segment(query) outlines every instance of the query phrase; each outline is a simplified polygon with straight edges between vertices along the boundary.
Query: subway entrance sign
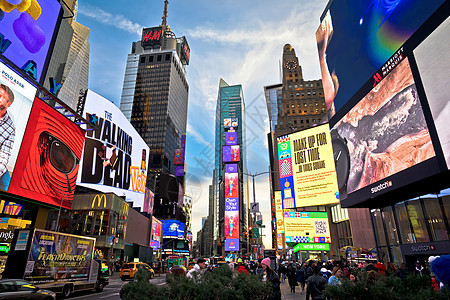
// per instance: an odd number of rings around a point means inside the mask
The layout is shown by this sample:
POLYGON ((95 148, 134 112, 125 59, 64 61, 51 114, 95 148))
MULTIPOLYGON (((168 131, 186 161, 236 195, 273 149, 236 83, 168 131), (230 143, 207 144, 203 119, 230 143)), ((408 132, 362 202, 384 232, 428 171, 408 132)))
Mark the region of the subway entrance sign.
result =
POLYGON ((330 249, 330 245, 327 243, 299 243, 293 247, 294 252, 297 252, 302 250, 305 251, 329 251, 330 249))

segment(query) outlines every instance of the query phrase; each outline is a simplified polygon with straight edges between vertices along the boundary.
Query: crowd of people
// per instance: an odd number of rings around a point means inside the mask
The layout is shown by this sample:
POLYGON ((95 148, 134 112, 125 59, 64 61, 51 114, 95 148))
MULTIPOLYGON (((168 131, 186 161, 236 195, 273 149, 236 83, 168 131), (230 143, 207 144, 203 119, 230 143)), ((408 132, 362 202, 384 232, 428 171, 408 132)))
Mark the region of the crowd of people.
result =
MULTIPOLYGON (((375 264, 362 262, 350 264, 339 261, 318 262, 310 261, 306 263, 296 262, 286 262, 280 263, 271 268, 271 260, 268 258, 260 259, 256 262, 245 262, 240 258, 234 263, 229 263, 228 266, 233 270, 239 273, 260 275, 262 280, 270 283, 272 290, 272 296, 268 299, 281 299, 281 295, 280 284, 287 281, 290 287, 291 293, 296 293, 296 287, 300 286, 300 294, 306 293, 306 300, 312 299, 316 300, 325 299, 324 292, 326 285, 333 285, 339 286, 345 278, 351 282, 355 283, 363 272, 372 280, 376 280, 384 276, 394 275, 404 280, 410 275, 430 276, 430 272, 424 265, 417 261, 415 268, 411 271, 405 264, 401 264, 399 267, 389 262, 385 264, 379 262, 375 264)), ((188 277, 195 278, 194 272, 201 274, 211 269, 206 264, 205 259, 199 259, 196 265, 187 275, 188 277)))

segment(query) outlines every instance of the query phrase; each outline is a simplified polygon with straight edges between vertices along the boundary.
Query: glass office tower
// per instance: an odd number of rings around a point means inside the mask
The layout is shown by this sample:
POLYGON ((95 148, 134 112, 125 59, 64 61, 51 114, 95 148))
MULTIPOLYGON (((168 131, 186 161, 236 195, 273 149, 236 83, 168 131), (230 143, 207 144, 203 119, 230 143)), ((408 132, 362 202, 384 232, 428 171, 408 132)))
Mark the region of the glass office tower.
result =
POLYGON ((219 88, 216 110, 215 127, 215 159, 214 182, 214 219, 213 233, 215 244, 215 253, 223 254, 225 250, 224 245, 225 241, 225 184, 224 186, 225 177, 223 157, 223 148, 226 144, 226 130, 224 127, 224 119, 237 119, 238 126, 234 128, 237 134, 237 143, 240 147, 240 160, 238 163, 238 180, 239 202, 239 229, 240 249, 246 249, 246 240, 243 239, 243 231, 247 230, 248 218, 248 187, 247 183, 248 179, 245 173, 247 173, 246 156, 246 131, 245 108, 242 86, 238 85, 230 86, 221 78, 219 88))

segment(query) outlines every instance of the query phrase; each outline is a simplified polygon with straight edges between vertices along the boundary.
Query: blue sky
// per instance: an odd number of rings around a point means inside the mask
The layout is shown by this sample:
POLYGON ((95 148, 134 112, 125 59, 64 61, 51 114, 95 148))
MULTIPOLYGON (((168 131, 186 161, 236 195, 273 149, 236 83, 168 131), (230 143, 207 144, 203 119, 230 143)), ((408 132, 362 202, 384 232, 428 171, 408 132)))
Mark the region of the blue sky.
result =
MULTIPOLYGON (((169 0, 168 17, 167 22, 177 37, 186 36, 191 50, 190 64, 187 68, 187 78, 190 86, 189 97, 186 152, 187 168, 186 192, 193 196, 193 239, 201 228, 201 218, 208 215, 208 186, 211 182, 214 159, 214 115, 220 77, 231 85, 242 84, 247 112, 247 165, 249 173, 267 172, 269 165, 266 134, 270 131, 263 89, 265 85, 280 83, 280 62, 283 46, 288 43, 294 47, 306 80, 321 79, 314 33, 319 25, 320 16, 327 4, 327 0, 308 1, 304 0, 290 1, 284 0, 272 1, 226 0, 220 1, 194 0, 169 0)), ((142 28, 160 25, 164 4, 164 0, 135 0, 129 1, 79 0, 77 21, 90 28, 90 67, 89 88, 119 106, 127 56, 130 52, 132 42, 140 39, 142 28)), ((269 180, 267 174, 256 177, 256 197, 263 215, 266 248, 270 248, 270 207, 269 180)))

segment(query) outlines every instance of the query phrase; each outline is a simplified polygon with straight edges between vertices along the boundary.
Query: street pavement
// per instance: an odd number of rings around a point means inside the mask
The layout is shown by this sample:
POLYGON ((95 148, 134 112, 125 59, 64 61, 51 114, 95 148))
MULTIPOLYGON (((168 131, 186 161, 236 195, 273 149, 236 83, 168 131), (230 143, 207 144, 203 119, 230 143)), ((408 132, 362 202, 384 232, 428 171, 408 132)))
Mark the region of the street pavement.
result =
POLYGON ((282 282, 280 286, 282 296, 281 299, 290 300, 305 300, 306 298, 306 285, 305 288, 305 293, 301 294, 300 295, 301 289, 301 287, 300 286, 296 286, 296 290, 295 293, 291 293, 290 290, 290 286, 289 286, 287 278, 286 278, 285 282, 282 282))
MULTIPOLYGON (((119 277, 119 273, 115 272, 113 276, 111 276, 109 280, 109 284, 104 288, 103 292, 99 293, 94 291, 90 292, 81 292, 75 293, 69 297, 69 299, 78 300, 76 299, 91 300, 101 299, 106 300, 120 300, 119 293, 123 285, 132 281, 122 281, 119 277)), ((156 275, 150 282, 157 285, 164 285, 166 281, 166 274, 160 275, 162 276, 156 275)))

